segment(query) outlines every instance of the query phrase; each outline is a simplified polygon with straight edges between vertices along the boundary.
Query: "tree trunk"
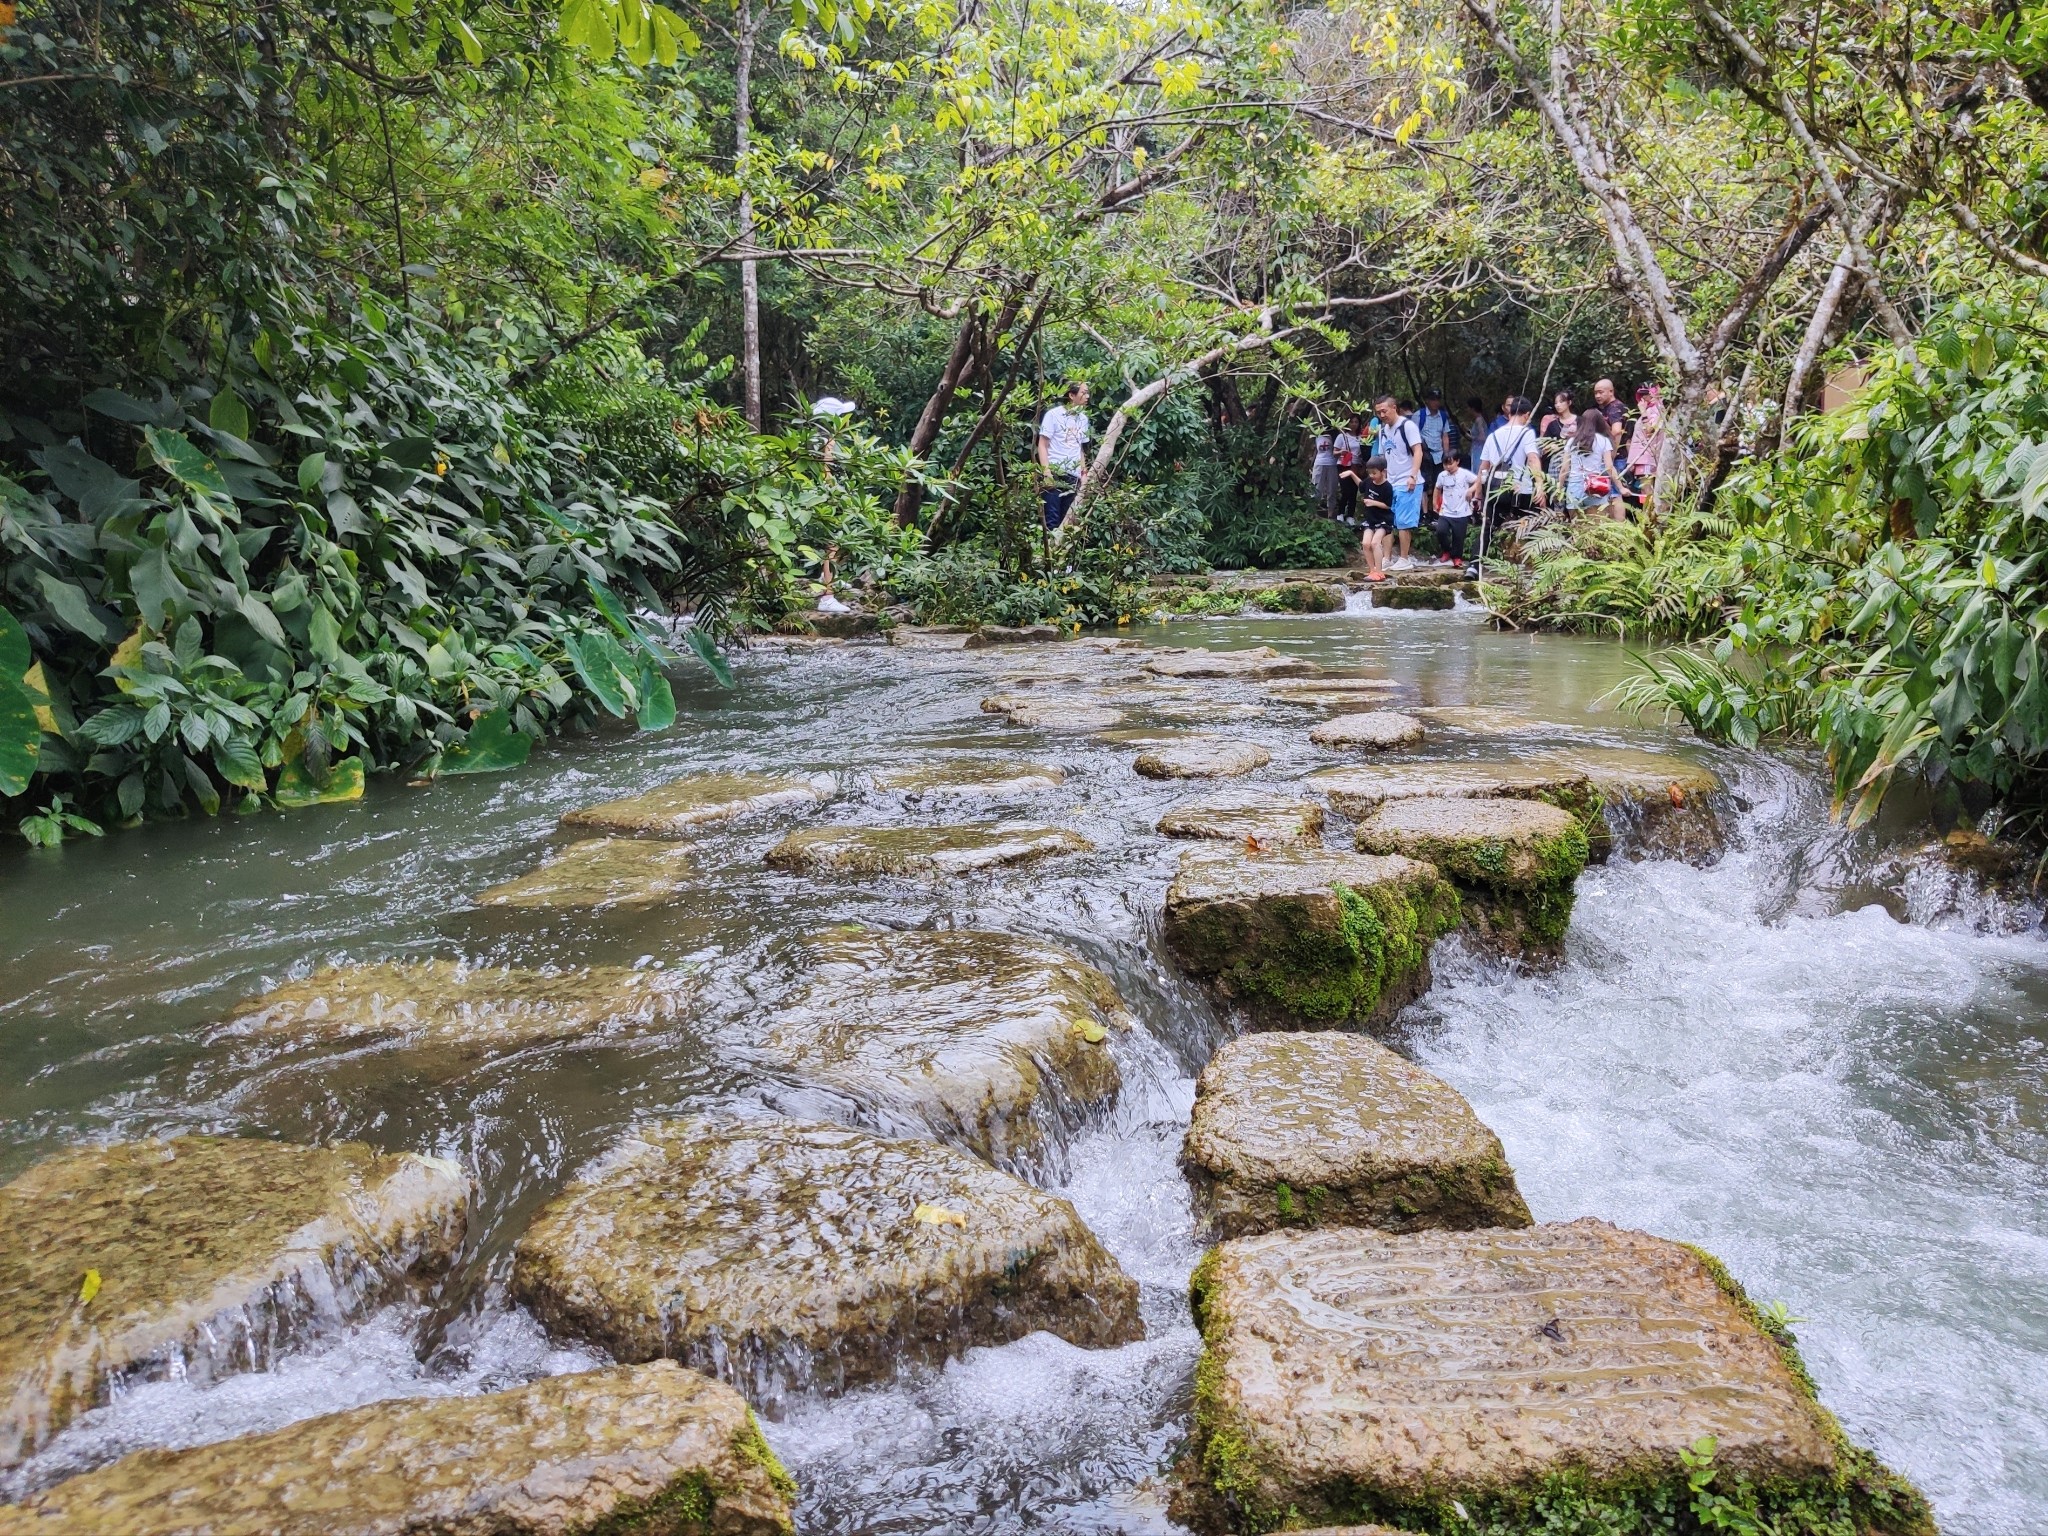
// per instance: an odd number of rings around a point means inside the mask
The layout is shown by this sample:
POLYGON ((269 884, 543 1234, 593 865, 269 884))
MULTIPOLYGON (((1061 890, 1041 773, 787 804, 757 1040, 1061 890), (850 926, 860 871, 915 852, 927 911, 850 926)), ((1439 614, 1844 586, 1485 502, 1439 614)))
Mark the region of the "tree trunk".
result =
MULTIPOLYGON (((760 431, 763 423, 758 269, 756 261, 744 257, 740 263, 742 322, 742 363, 745 418, 753 430, 760 431)), ((734 117, 736 175, 745 176, 744 163, 751 146, 751 73, 758 29, 765 11, 757 11, 754 0, 742 0, 735 21, 736 63, 734 117)), ((739 206, 738 234, 742 252, 755 249, 754 205, 749 191, 741 190, 739 206)))
MULTIPOLYGON (((961 317, 960 327, 938 384, 924 406, 907 447, 920 460, 929 454, 961 389, 971 386, 984 361, 977 343, 982 340, 980 322, 971 309, 961 317)), ((1035 277, 1009 290, 986 336, 986 366, 991 370, 1002 338, 1013 324, 1024 297, 1036 281, 1035 277)), ((913 481, 902 487, 893 508, 893 519, 898 526, 905 526, 917 515, 923 500, 923 486, 913 481)))

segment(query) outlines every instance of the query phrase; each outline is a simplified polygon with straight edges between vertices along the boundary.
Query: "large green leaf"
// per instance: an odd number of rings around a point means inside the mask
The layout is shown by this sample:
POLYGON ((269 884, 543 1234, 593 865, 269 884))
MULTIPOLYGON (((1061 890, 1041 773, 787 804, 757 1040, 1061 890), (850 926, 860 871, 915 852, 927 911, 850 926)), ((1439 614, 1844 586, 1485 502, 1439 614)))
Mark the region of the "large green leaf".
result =
POLYGON ((159 466, 189 489, 202 496, 226 502, 232 500, 229 488, 214 461, 182 433, 150 427, 144 433, 153 457, 159 466))
POLYGON ((636 684, 638 699, 636 722, 641 730, 658 731, 666 729, 674 723, 677 713, 672 687, 653 657, 643 654, 636 684))
POLYGON ((24 682, 31 663, 29 641, 17 621, 4 609, 0 609, 0 798, 23 794, 35 770, 40 753, 41 731, 34 700, 24 682))
POLYGON ((630 660, 610 637, 601 635, 570 636, 564 643, 574 669, 587 688, 611 714, 623 717, 628 709, 624 685, 630 670, 630 660))
POLYGON ((686 642, 692 652, 710 669, 720 686, 730 688, 734 686, 734 679, 728 664, 708 635, 701 629, 693 626, 686 633, 686 642))
POLYGON ((442 756, 438 771, 442 774, 466 774, 501 772, 525 765, 533 744, 532 738, 510 726, 509 710, 501 707, 477 718, 462 742, 448 749, 442 756))
POLYGON ((292 809, 358 800, 363 797, 365 784, 364 764, 360 757, 350 757, 333 763, 324 784, 316 783, 301 761, 290 762, 280 769, 273 797, 279 806, 292 809))
POLYGON ((250 434, 251 416, 247 405, 231 388, 224 388, 214 396, 209 409, 208 424, 217 430, 225 432, 236 438, 246 440, 250 434))

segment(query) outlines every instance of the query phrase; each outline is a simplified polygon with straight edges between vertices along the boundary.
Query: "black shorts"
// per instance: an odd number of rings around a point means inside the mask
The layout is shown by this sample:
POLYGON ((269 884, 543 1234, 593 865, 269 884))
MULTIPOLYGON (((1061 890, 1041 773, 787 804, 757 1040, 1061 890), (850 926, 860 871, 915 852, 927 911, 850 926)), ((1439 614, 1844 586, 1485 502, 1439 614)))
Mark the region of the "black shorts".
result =
POLYGON ((1394 527, 1392 509, 1378 504, 1367 503, 1361 504, 1362 520, 1365 530, 1375 532, 1392 532, 1394 527))

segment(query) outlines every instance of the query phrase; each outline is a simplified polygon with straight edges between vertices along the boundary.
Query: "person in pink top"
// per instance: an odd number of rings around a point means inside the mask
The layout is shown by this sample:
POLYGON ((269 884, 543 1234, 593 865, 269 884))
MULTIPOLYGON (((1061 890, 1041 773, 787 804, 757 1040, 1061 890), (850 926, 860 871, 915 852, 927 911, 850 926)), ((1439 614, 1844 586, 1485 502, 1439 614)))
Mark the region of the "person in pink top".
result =
POLYGON ((1658 385, 1646 383, 1637 388, 1636 399, 1639 415, 1630 441, 1624 466, 1624 474, 1631 490, 1635 492, 1645 507, 1649 506, 1663 440, 1661 396, 1658 385))

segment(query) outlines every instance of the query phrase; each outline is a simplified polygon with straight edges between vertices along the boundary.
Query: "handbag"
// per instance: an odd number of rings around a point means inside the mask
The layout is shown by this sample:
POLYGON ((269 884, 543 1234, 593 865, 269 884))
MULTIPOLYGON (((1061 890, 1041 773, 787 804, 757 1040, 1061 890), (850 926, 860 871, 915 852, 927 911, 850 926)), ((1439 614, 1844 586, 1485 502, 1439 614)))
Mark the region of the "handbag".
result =
POLYGON ((1610 477, 1603 475, 1591 475, 1584 480, 1584 489, 1587 494, 1592 496, 1605 497, 1611 494, 1613 487, 1610 477))

